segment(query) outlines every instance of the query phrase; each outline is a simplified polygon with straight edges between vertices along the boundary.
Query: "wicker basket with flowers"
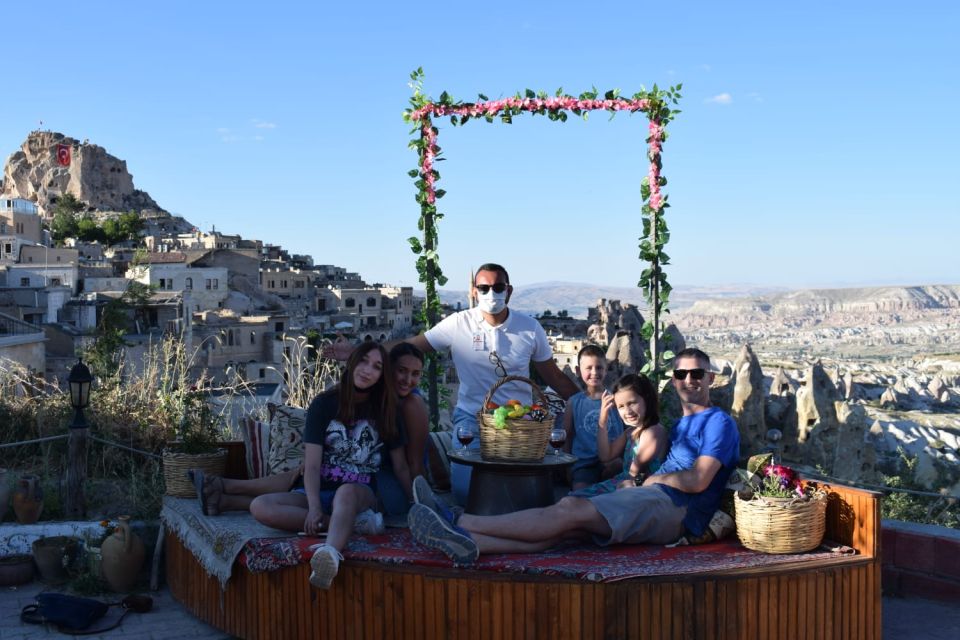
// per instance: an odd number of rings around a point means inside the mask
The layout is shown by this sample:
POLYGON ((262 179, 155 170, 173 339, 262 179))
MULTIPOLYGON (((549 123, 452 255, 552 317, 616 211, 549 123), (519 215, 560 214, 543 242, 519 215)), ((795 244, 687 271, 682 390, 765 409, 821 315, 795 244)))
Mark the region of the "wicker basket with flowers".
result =
POLYGON ((737 534, 742 544, 752 550, 774 554, 798 553, 813 550, 819 546, 824 536, 827 495, 823 489, 815 489, 801 481, 799 473, 784 465, 768 463, 759 467, 746 487, 737 492, 734 498, 737 534))

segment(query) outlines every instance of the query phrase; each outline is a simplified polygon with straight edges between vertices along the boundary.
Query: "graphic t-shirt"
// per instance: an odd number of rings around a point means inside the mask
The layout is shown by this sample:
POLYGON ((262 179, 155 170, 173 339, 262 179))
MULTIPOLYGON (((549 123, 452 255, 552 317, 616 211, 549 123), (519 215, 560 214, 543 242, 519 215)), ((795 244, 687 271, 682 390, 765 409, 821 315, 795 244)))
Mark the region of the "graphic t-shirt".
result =
POLYGON ((358 407, 354 424, 346 425, 337 418, 339 395, 336 391, 323 394, 314 399, 308 410, 304 432, 304 442, 323 446, 321 473, 321 490, 334 490, 343 484, 354 483, 365 484, 375 488, 375 474, 381 467, 385 458, 389 459, 388 451, 403 445, 403 437, 399 438, 389 446, 385 447, 374 422, 368 416, 364 406, 358 407))

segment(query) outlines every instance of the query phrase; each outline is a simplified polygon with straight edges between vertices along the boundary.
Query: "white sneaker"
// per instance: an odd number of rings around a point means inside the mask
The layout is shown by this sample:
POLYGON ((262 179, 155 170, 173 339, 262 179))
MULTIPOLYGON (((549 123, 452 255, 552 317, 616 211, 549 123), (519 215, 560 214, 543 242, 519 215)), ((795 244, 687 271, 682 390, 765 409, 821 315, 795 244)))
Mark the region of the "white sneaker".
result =
POLYGON ((328 589, 338 572, 340 562, 343 558, 342 554, 334 548, 326 544, 322 544, 317 548, 312 557, 310 563, 312 571, 308 581, 315 587, 323 589, 328 589))
POLYGON ((384 519, 382 513, 369 509, 358 514, 355 521, 353 531, 362 535, 378 535, 384 533, 385 529, 384 519))

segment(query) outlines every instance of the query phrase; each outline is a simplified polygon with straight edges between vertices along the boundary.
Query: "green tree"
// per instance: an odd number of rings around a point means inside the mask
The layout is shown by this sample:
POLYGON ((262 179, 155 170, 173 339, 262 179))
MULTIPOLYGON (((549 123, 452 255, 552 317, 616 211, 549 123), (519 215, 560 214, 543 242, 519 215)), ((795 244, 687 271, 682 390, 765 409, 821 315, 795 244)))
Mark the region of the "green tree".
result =
POLYGON ((136 211, 130 211, 120 215, 118 219, 119 229, 122 235, 122 240, 137 240, 145 225, 144 221, 136 211))
POLYGON ((85 242, 98 242, 105 243, 107 239, 106 233, 104 231, 91 216, 84 216, 76 221, 76 236, 78 240, 85 242))
POLYGON ((102 311, 95 333, 94 344, 86 350, 85 355, 92 372, 99 379, 105 382, 118 380, 122 349, 127 344, 124 337, 130 330, 131 312, 141 315, 154 291, 151 287, 135 281, 130 281, 124 295, 107 303, 102 311))
POLYGON ((56 246, 62 246, 66 238, 78 236, 78 225, 77 214, 85 209, 86 205, 72 194, 66 193, 57 198, 53 211, 53 219, 51 225, 51 235, 56 246))

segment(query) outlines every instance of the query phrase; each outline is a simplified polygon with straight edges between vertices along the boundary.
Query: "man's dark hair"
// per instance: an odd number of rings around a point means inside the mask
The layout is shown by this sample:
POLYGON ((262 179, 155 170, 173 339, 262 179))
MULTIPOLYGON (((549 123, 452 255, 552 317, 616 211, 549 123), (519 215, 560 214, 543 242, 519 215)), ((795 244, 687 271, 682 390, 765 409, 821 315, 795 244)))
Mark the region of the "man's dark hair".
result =
POLYGON ((591 356, 601 358, 606 362, 606 356, 603 350, 597 345, 593 344, 589 344, 584 346, 579 350, 577 358, 578 367, 583 356, 591 356))
POLYGON ((675 362, 684 357, 695 358, 702 363, 708 366, 710 365, 710 358, 706 353, 699 349, 691 347, 688 347, 675 354, 674 361, 675 362))
POLYGON ((494 263, 483 263, 476 271, 477 274, 481 271, 487 271, 496 272, 502 274, 505 280, 506 284, 510 284, 509 275, 506 269, 502 266, 498 264, 494 263))

